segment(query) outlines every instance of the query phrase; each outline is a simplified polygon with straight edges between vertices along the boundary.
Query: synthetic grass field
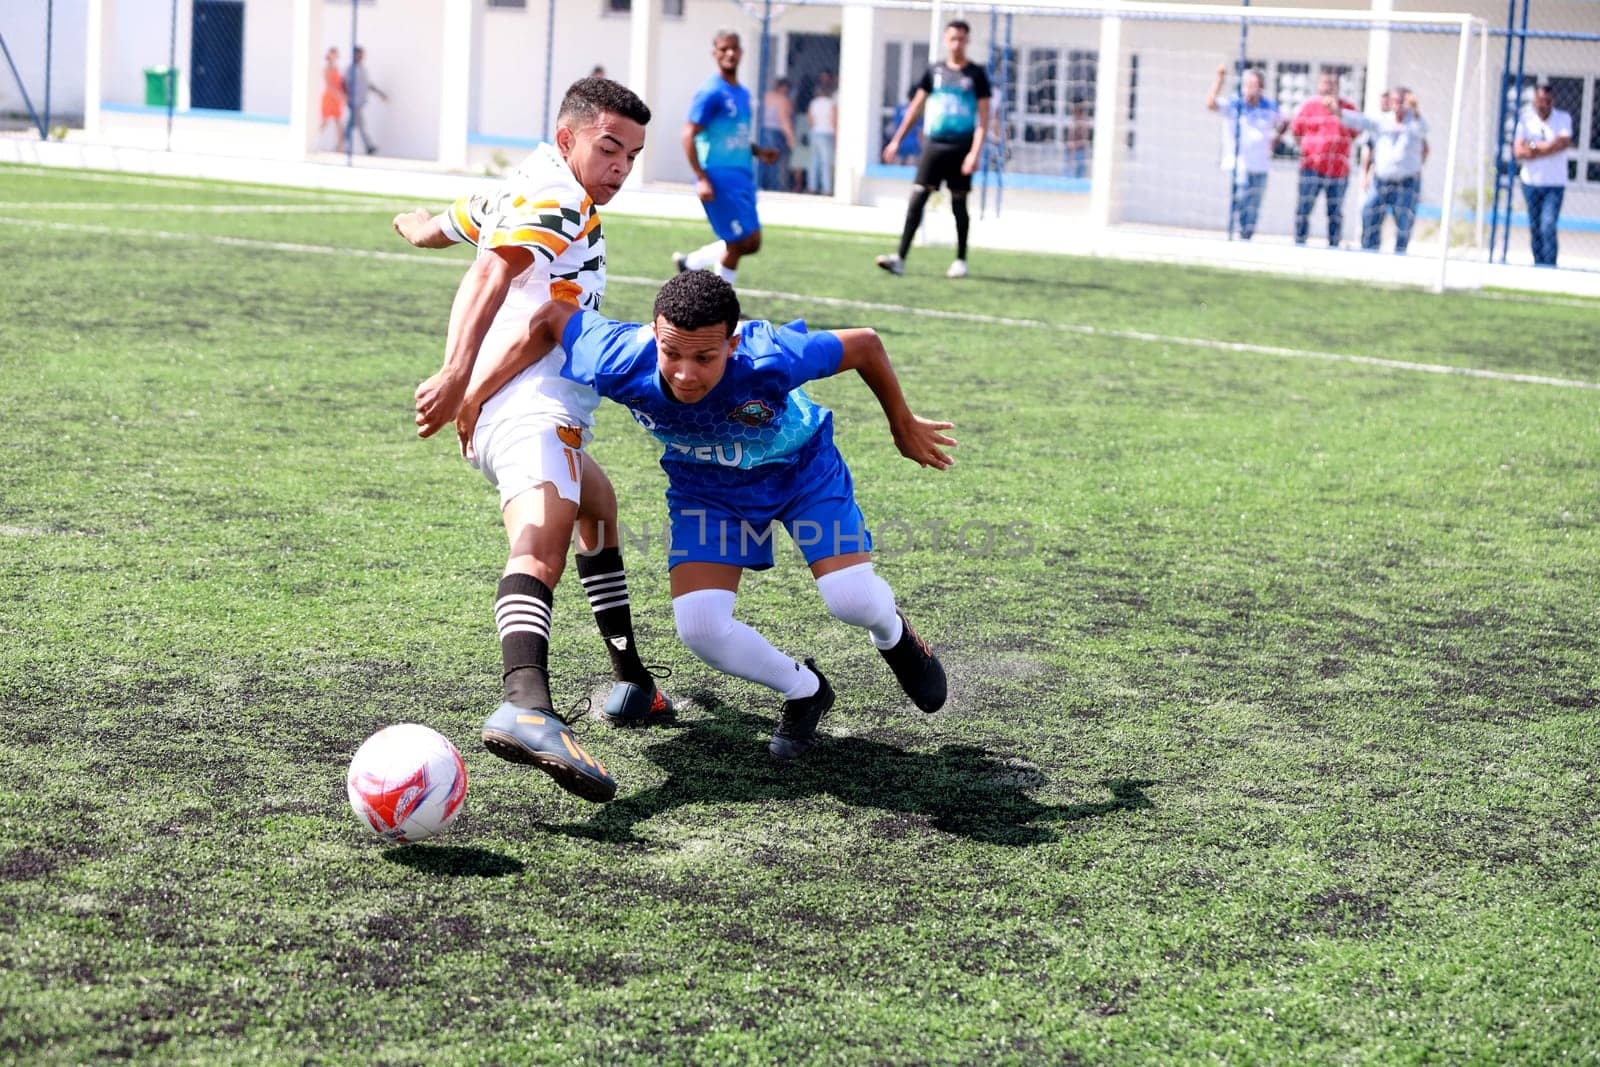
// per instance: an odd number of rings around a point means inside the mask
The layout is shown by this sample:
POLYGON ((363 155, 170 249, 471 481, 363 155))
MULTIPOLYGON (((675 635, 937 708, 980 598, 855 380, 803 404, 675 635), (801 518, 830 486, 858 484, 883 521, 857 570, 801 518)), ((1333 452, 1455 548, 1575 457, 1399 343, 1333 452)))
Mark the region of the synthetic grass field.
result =
MULTIPOLYGON (((878 567, 951 671, 951 704, 933 717, 910 708, 863 636, 829 619, 796 554, 744 583, 740 615, 794 655, 816 655, 840 692, 821 748, 801 766, 774 768, 764 751, 779 700, 705 668, 675 641, 667 592, 657 449, 618 407, 603 407, 595 451, 620 491, 634 609, 648 661, 670 665, 679 716, 649 733, 577 728, 622 783, 618 800, 597 808, 482 750, 476 731, 499 697, 491 596, 505 555, 492 492, 446 440, 413 437, 410 394, 435 365, 463 254, 412 252, 387 229, 398 202, 163 179, 145 181, 0 168, 0 289, 0 1059, 15 1062, 706 1063, 1550 1063, 1600 1060, 1600 650, 1600 392, 1571 382, 1600 382, 1600 304, 1524 295, 1432 295, 1193 269, 976 252, 966 283, 944 280, 945 251, 919 248, 902 280, 872 269, 881 241, 776 228, 739 277, 748 315, 881 330, 915 410, 957 422, 958 467, 941 476, 899 459, 870 393, 854 376, 818 383, 882 550, 878 567), (386 850, 347 809, 343 770, 362 738, 394 721, 424 721, 456 740, 470 767, 466 813, 446 837, 386 850), (1567 381, 1522 381, 1318 358, 1341 354, 1567 381)), ((642 319, 672 250, 703 242, 704 226, 609 215, 612 315, 642 319)), ((563 705, 603 689, 607 662, 574 577, 558 588, 552 683, 563 705)))

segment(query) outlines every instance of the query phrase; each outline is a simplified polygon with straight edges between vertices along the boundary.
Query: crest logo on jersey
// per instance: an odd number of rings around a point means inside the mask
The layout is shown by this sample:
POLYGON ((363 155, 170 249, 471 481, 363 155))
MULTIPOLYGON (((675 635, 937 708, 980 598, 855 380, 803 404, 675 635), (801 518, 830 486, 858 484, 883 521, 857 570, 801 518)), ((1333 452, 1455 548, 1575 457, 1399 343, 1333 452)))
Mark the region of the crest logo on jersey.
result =
POLYGON ((746 401, 741 404, 730 413, 729 418, 746 426, 754 428, 762 426, 771 422, 775 416, 775 410, 760 399, 746 401))
POLYGON ((570 448, 580 451, 583 445, 582 427, 565 425, 557 427, 556 432, 559 439, 570 448))

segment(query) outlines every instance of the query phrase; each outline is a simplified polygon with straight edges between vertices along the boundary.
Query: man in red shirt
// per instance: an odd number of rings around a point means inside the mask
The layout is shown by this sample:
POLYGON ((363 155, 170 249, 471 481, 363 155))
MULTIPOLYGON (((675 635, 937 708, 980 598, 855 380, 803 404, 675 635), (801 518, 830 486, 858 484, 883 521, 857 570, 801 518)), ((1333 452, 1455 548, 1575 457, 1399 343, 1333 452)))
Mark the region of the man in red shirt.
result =
POLYGON ((1295 243, 1305 245, 1308 235, 1310 213, 1319 194, 1326 197, 1327 234, 1330 247, 1339 247, 1342 228, 1343 201, 1350 176, 1351 145, 1357 131, 1344 127, 1339 118, 1339 110, 1356 110, 1356 104, 1338 97, 1337 77, 1329 72, 1319 77, 1318 96, 1303 103, 1292 120, 1291 129, 1300 146, 1301 161, 1295 222, 1295 243))

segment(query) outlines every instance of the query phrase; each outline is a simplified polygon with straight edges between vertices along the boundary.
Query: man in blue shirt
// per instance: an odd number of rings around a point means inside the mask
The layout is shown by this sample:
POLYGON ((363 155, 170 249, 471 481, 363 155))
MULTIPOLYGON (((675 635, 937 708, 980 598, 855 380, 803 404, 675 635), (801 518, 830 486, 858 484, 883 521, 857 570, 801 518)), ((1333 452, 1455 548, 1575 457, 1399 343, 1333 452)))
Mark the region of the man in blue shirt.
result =
POLYGON ((943 61, 930 65, 917 84, 908 107, 881 155, 884 163, 893 163, 902 152, 905 139, 926 108, 925 139, 897 253, 875 257, 878 266, 896 276, 903 275, 911 244, 922 221, 927 201, 942 183, 949 188, 957 242, 955 258, 945 276, 955 279, 967 277, 967 248, 970 219, 966 202, 987 134, 992 92, 985 68, 967 59, 970 24, 957 18, 945 26, 943 41, 947 54, 943 61))
POLYGON ((483 396, 558 339, 568 356, 562 374, 622 404, 663 443, 671 533, 670 579, 678 635, 702 660, 721 671, 765 685, 786 698, 768 751, 779 760, 795 759, 815 746, 817 723, 834 701, 834 692, 812 659, 796 662, 732 615, 742 571, 773 566, 773 525, 782 525, 804 554, 831 615, 867 630, 906 693, 926 713, 942 708, 947 693, 943 667, 896 606, 891 587, 873 571, 871 534, 855 501, 851 476, 832 440, 832 414, 806 397, 803 383, 851 370, 858 372, 881 404, 900 453, 926 467, 948 469, 951 424, 920 418, 909 409, 877 332, 867 328, 808 334, 802 322, 781 327, 760 320, 739 325, 739 304, 731 286, 705 272, 687 272, 668 281, 657 294, 652 325, 619 323, 569 305, 547 304, 534 315, 522 353, 512 352, 468 393, 456 425, 468 448, 483 396))
POLYGON ((752 109, 749 91, 736 80, 743 50, 737 33, 722 29, 713 37, 713 57, 719 69, 695 93, 681 137, 686 157, 696 177, 696 191, 718 240, 689 253, 673 253, 673 261, 677 271, 713 269, 731 285, 742 257, 755 254, 761 246, 761 229, 756 207, 756 186, 751 157, 769 165, 779 161, 779 149, 757 145, 752 136, 752 109))

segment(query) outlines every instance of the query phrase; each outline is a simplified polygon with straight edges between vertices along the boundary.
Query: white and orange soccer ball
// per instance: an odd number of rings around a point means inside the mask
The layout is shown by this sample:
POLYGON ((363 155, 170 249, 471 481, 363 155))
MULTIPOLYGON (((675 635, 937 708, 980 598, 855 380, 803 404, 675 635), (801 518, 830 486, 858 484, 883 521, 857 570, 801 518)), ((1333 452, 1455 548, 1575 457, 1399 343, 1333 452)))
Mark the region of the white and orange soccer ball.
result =
POLYGON ((360 820, 387 842, 417 842, 446 830, 461 812, 467 786, 467 773, 460 753, 446 737, 425 726, 409 723, 387 727, 368 738, 354 754, 347 777, 348 801, 360 820))

